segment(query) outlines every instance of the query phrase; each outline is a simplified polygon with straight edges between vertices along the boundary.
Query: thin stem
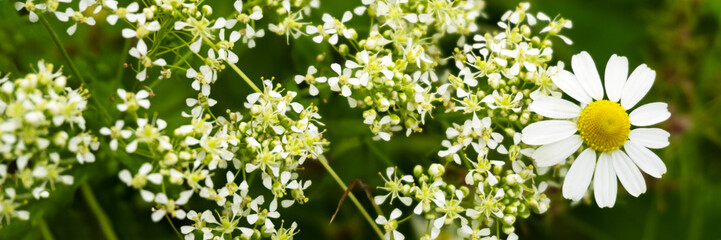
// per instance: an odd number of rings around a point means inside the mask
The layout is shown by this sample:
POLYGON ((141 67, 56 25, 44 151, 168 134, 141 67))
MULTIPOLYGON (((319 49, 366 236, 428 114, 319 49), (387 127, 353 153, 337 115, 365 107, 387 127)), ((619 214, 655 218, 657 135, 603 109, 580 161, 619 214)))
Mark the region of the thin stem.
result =
POLYGON ((58 36, 54 30, 52 28, 47 20, 42 14, 38 14, 40 20, 45 27, 48 31, 51 36, 51 37, 60 50, 62 54, 66 60, 73 73, 79 80, 83 85, 86 84, 86 83, 83 78, 79 73, 79 72, 72 61, 69 55, 63 46, 58 36))
MULTIPOLYGON (((258 92, 262 92, 252 81, 248 76, 234 64, 233 63, 225 62, 248 84, 254 91, 258 92)), ((204 38, 203 41, 214 49, 217 50, 217 46, 212 42, 206 38, 204 38)))
POLYGON ((45 240, 53 240, 55 239, 52 234, 47 224, 44 219, 45 218, 40 218, 38 221, 38 226, 42 235, 45 240))
POLYGON ((247 84, 257 92, 263 92, 242 72, 235 64, 229 63, 228 64, 237 74, 241 76, 247 84))
MULTIPOLYGON (((87 85, 84 79, 77 69, 73 62, 56 33, 52 28, 47 20, 42 14, 38 14, 40 20, 51 36, 51 37, 57 46, 60 50, 63 56, 66 60, 72 72, 79 80, 82 85, 87 85)), ((111 118, 109 114, 105 108, 101 106, 97 98, 92 96, 93 91, 91 88, 87 88, 91 93, 90 101, 94 104, 98 111, 102 112, 104 116, 103 116, 106 123, 110 122, 111 118)))
MULTIPOLYGON (((368 213, 362 206, 353 193, 349 192, 348 196, 374 230, 381 240, 383 237, 383 233, 380 229, 375 223, 368 213)), ((330 166, 327 161, 323 155, 317 155, 319 160, 326 170, 327 170, 342 189, 343 191, 347 191, 347 187, 345 183, 344 183, 330 166)), ((226 63, 240 76, 244 79, 247 84, 257 92, 262 92, 236 65, 231 63, 226 63)), ((217 49, 217 46, 212 42, 207 39, 203 41, 214 49, 217 49)))
MULTIPOLYGON (((383 233, 357 199, 353 193, 349 192, 348 196, 361 213, 371 226, 379 237, 381 239, 383 239, 383 233)), ((318 159, 324 167, 331 175, 335 181, 339 184, 344 191, 348 190, 346 185, 329 165, 327 161, 323 155, 318 155, 318 159)))
POLYGON ((109 240, 116 240, 118 239, 112 227, 112 225, 109 219, 103 210, 100 206, 92 191, 90 187, 86 182, 80 185, 81 192, 84 198, 90 208, 92 212, 95 216, 106 239, 109 240))
POLYGON ((180 239, 184 239, 183 235, 182 235, 174 225, 171 219, 167 213, 165 216, 165 217, 174 231, 178 236, 180 239))
POLYGON ((127 56, 129 55, 129 51, 131 43, 131 39, 125 39, 122 52, 121 51, 121 56, 118 63, 118 68, 116 72, 116 77, 113 82, 113 90, 117 89, 120 85, 122 81, 124 73, 127 56))
POLYGON ((392 161, 386 156, 385 156, 381 150, 376 147, 373 141, 369 137, 365 137, 366 146, 381 160, 386 166, 387 167, 392 167, 393 165, 392 161))

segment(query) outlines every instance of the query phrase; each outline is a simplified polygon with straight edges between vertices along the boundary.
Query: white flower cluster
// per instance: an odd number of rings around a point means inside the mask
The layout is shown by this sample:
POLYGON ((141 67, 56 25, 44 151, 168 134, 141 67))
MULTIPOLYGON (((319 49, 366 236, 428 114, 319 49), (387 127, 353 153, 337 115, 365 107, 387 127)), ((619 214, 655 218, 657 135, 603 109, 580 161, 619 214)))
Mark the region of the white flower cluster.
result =
POLYGON ((227 17, 212 18, 213 8, 198 1, 154 0, 143 7, 137 2, 132 2, 125 7, 119 6, 117 0, 50 0, 46 1, 28 0, 15 3, 15 9, 29 11, 30 22, 35 22, 46 13, 53 13, 59 21, 75 23, 66 30, 69 35, 73 35, 79 23, 95 25, 96 21, 93 16, 103 18, 111 26, 123 21, 128 26, 120 32, 124 38, 137 39, 137 43, 129 50, 129 54, 137 59, 137 65, 131 67, 136 71, 136 78, 140 81, 144 81, 153 75, 159 79, 167 79, 171 77, 171 69, 187 69, 186 76, 194 80, 191 86, 208 96, 210 90, 209 85, 217 80, 217 72, 225 69, 224 62, 234 64, 239 60, 233 49, 239 41, 250 48, 256 47, 256 39, 265 37, 265 31, 260 23, 255 24, 264 17, 263 8, 278 8, 277 14, 286 17, 279 24, 268 23, 264 26, 276 33, 297 37, 301 35, 300 29, 305 23, 299 22, 303 12, 309 15, 311 7, 318 7, 318 0, 302 5, 298 2, 281 1, 243 3, 239 0, 234 3, 235 12, 227 17), (194 69, 186 58, 179 55, 178 49, 187 47, 206 64, 194 69), (166 46, 159 44, 169 39, 175 42, 173 46, 166 46), (199 53, 203 45, 210 46, 206 54, 199 53), (65 11, 57 11, 61 3, 68 6, 65 11), (172 57, 177 60, 171 64, 164 58, 172 57), (160 67, 160 71, 150 71, 155 67, 160 67))
MULTIPOLYGON (((423 239, 436 239, 447 225, 455 225, 458 236, 475 239, 493 239, 502 234, 511 239, 516 238, 514 224, 518 218, 528 218, 532 212, 541 214, 547 211, 551 200, 543 193, 549 184, 535 178, 546 173, 549 168, 535 168, 526 156, 531 156, 533 148, 523 148, 521 129, 532 121, 532 113, 528 106, 533 97, 544 95, 560 95, 551 79, 564 65, 559 62, 558 66, 549 65, 552 55, 550 36, 557 36, 570 43, 568 39, 558 34, 562 28, 570 27, 570 21, 561 18, 551 19, 542 13, 534 14, 528 13, 529 4, 523 2, 515 10, 505 13, 498 25, 502 30, 497 33, 476 34, 471 43, 462 43, 462 47, 455 50, 452 56, 459 73, 450 75, 446 83, 434 85, 432 98, 440 98, 446 112, 456 112, 461 114, 456 123, 446 129, 447 140, 443 140, 438 156, 445 160, 445 164, 433 164, 425 171, 418 165, 414 171, 414 176, 408 175, 398 178, 392 168, 388 168, 385 186, 378 188, 388 192, 376 198, 377 203, 382 203, 389 195, 391 201, 396 198, 406 205, 416 204, 412 213, 426 219, 430 225, 423 239), (463 182, 457 183, 444 178, 445 168, 466 172, 463 182), (539 21, 544 21, 549 24, 537 33, 546 35, 541 38, 533 32, 539 21)), ((388 219, 380 215, 377 224, 386 224, 387 233, 400 234, 389 230, 388 219)))
POLYGON ((363 6, 354 9, 353 13, 346 11, 340 20, 327 14, 323 15, 323 24, 318 26, 308 25, 305 32, 316 42, 328 41, 345 58, 346 62, 334 63, 329 67, 332 71, 330 76, 314 76, 318 72, 314 66, 310 66, 307 75, 295 77, 297 83, 305 82, 310 85, 310 93, 314 95, 318 94, 317 84, 327 84, 334 91, 347 98, 351 107, 359 107, 365 109, 363 115, 364 123, 369 125, 376 139, 390 140, 393 133, 405 129, 408 136, 414 131, 421 131, 421 125, 433 108, 433 102, 438 100, 433 85, 440 81, 436 74, 438 66, 445 63, 440 51, 439 44, 442 37, 451 34, 467 35, 478 30, 475 22, 484 6, 483 1, 453 1, 441 0, 427 1, 363 0, 363 6), (355 15, 359 16, 367 14, 375 21, 367 36, 358 36, 358 31, 346 25, 355 15))
POLYGON ((0 222, 14 218, 27 220, 30 212, 18 209, 28 203, 28 199, 40 199, 49 197, 56 184, 73 185, 74 177, 66 172, 75 163, 90 163, 95 161, 94 151, 98 150, 99 144, 98 139, 85 129, 85 119, 82 112, 86 109, 88 94, 84 89, 73 89, 67 86, 67 79, 60 70, 56 70, 52 64, 39 61, 37 72, 12 80, 7 77, 0 77, 0 140, 0 155, 2 156, 0 164, 0 185, 4 189, 0 195, 0 222))
MULTIPOLYGON (((244 105, 248 110, 248 117, 244 118, 240 112, 229 112, 227 117, 214 117, 205 97, 201 94, 198 99, 190 98, 186 101, 192 110, 187 116, 190 122, 173 130, 171 135, 166 133, 167 124, 161 119, 138 118, 132 125, 119 120, 113 127, 102 128, 101 132, 111 138, 110 144, 114 151, 118 145, 146 160, 137 170, 123 169, 119 174, 120 179, 129 186, 139 190, 143 200, 157 204, 151 217, 154 221, 160 221, 164 216, 190 220, 194 223, 181 227, 181 231, 189 240, 198 235, 207 240, 214 237, 239 236, 246 238, 253 236, 291 236, 297 233, 295 223, 289 228, 273 223, 273 219, 279 219, 278 205, 287 208, 297 202, 302 204, 309 200, 303 192, 312 182, 298 179, 298 170, 307 158, 315 158, 324 152, 327 142, 318 128, 320 116, 314 106, 304 107, 293 100, 297 93, 277 91, 270 80, 264 80, 264 92, 249 94, 244 105), (194 195, 217 204, 218 209, 198 210, 188 210, 187 204, 194 195), (262 185, 270 192, 272 200, 266 201, 265 195, 248 191, 254 175, 260 175, 262 185)), ((140 107, 148 108, 147 91, 142 90, 135 94, 120 90, 119 93, 128 95, 118 107, 134 114, 140 107)))
MULTIPOLYGON (((527 218, 532 212, 543 213, 547 210, 550 200, 542 193, 548 185, 541 183, 537 188, 532 182, 535 175, 532 169, 516 162, 512 170, 503 170, 503 161, 489 160, 482 158, 466 176, 466 185, 459 187, 443 179, 445 168, 442 164, 432 164, 426 171, 420 166, 416 166, 414 170, 414 176, 409 175, 399 176, 397 171, 393 168, 387 168, 385 178, 386 182, 385 186, 379 188, 389 192, 387 195, 376 196, 375 201, 380 204, 390 197, 389 204, 396 198, 406 206, 414 205, 412 215, 419 215, 429 221, 429 225, 421 239, 433 239, 437 238, 445 226, 456 226, 458 237, 477 239, 492 239, 496 237, 491 234, 491 229, 497 226, 502 226, 502 231, 511 239, 516 238, 513 225, 518 217, 527 218)), ((403 214, 396 208, 387 219, 385 216, 377 216, 376 223, 384 226, 387 236, 394 235, 393 239, 403 239, 403 235, 395 230, 399 223, 396 219, 403 214)))
MULTIPOLYGON (((310 14, 310 8, 318 7, 318 0, 304 3, 287 1, 251 2, 236 1, 233 6, 235 10, 230 16, 213 18, 213 9, 199 1, 159 0, 141 3, 133 1, 123 8, 114 0, 51 1, 40 3, 35 0, 15 3, 18 11, 24 9, 30 12, 30 21, 35 22, 46 12, 54 13, 59 20, 94 25, 96 19, 103 19, 112 26, 123 21, 126 25, 119 35, 134 42, 128 53, 138 62, 130 67, 136 72, 135 78, 142 83, 150 78, 167 79, 172 77, 172 70, 184 71, 186 78, 191 80, 190 86, 200 94, 185 101, 190 111, 182 114, 189 119, 189 123, 169 131, 165 121, 156 117, 146 117, 145 110, 150 111, 150 99, 155 96, 151 88, 156 81, 138 90, 117 89, 118 109, 127 118, 116 120, 113 126, 104 127, 98 132, 107 137, 110 149, 114 151, 121 149, 140 159, 119 173, 120 180, 139 190, 143 200, 157 204, 151 217, 158 222, 165 216, 191 220, 192 224, 181 227, 181 231, 189 240, 198 235, 205 239, 232 236, 247 238, 265 237, 290 238, 297 232, 295 222, 289 227, 272 223, 279 217, 278 206, 289 207, 296 202, 301 204, 309 200, 303 192, 312 182, 298 179, 298 170, 307 158, 316 158, 322 154, 327 143, 318 127, 321 123, 315 107, 305 107, 294 101, 295 92, 282 92, 268 80, 263 83, 264 90, 257 89, 245 75, 240 75, 258 92, 248 96, 245 103, 248 113, 245 119, 240 112, 229 112, 227 117, 216 117, 210 109, 218 102, 210 97, 212 84, 218 80, 218 73, 229 65, 241 74, 235 65, 239 59, 233 49, 240 41, 249 48, 255 47, 255 41, 265 35, 265 27, 274 32, 299 37, 302 16, 310 14), (218 209, 188 210, 193 195, 217 203, 218 209), (261 192, 250 192, 255 175, 260 175, 262 185, 269 190, 273 200, 267 201, 261 192), (264 9, 276 8, 274 13, 280 16, 281 22, 261 25, 260 20, 264 18, 264 9), (56 11, 60 2, 69 6, 65 12, 56 11)), ((75 24, 67 30, 71 36, 77 28, 75 24)))

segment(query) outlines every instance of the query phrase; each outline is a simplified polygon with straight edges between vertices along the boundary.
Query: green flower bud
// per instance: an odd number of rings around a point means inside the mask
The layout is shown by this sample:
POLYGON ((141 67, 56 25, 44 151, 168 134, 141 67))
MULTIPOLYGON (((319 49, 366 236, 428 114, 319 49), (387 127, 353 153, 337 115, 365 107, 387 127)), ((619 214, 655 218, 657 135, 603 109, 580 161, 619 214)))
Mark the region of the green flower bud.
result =
MULTIPOLYGON (((420 177, 423 173, 423 167, 420 165, 416 165, 413 170, 413 173, 416 178, 420 177)), ((432 164, 431 166, 433 166, 432 164)))
POLYGON ((443 165, 435 163, 433 165, 432 163, 428 170, 429 175, 433 177, 440 177, 445 173, 445 169, 443 165))

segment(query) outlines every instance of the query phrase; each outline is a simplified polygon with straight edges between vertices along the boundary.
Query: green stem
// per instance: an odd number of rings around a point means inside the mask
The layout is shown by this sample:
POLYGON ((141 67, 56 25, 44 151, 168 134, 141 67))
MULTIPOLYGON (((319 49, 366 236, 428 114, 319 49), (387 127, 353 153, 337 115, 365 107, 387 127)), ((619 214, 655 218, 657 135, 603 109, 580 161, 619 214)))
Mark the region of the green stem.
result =
POLYGON ((182 235, 174 225, 171 219, 167 213, 165 216, 165 217, 176 234, 178 235, 179 239, 184 239, 183 235, 182 235))
POLYGON ((390 167, 394 166, 392 162, 388 157, 384 155, 382 151, 376 147, 374 143, 370 137, 365 137, 366 146, 381 160, 386 166, 386 167, 390 167))
MULTIPOLYGON (((47 20, 42 14, 38 14, 40 20, 51 36, 51 37, 57 46, 60 50, 63 56, 66 60, 72 72, 79 80, 81 85, 87 85, 84 79, 77 69, 73 62, 56 33, 50 25, 50 24, 47 20)), ((93 96, 93 91, 91 88, 87 88, 91 93, 90 101, 94 104, 97 109, 103 113, 105 122, 108 123, 110 122, 111 118, 109 114, 105 108, 101 106, 97 98, 93 96)))
MULTIPOLYGON (((252 81, 248 76, 234 64, 233 63, 225 62, 248 84, 254 91, 258 92, 262 92, 252 81)), ((217 50, 218 48, 215 44, 206 38, 203 38, 204 42, 214 49, 217 50)))
MULTIPOLYGON (((362 206, 353 193, 349 192, 348 196, 374 230, 381 240, 383 237, 383 233, 380 229, 375 223, 368 213, 362 206)), ((317 155, 319 160, 324 167, 331 175, 344 191, 346 191, 348 186, 344 183, 330 166, 327 161, 323 155, 317 155)), ((257 92, 262 92, 235 64, 227 63, 239 76, 244 79, 247 84, 257 92)), ((217 50, 217 46, 212 42, 207 39, 204 39, 204 42, 213 48, 217 50)))
POLYGON ((80 185, 81 192, 84 198, 97 220, 104 235, 107 240, 116 240, 118 239, 112 227, 112 224, 107 216, 99 204, 93 193, 91 188, 86 182, 80 185))
POLYGON ((118 67, 118 68, 115 75, 116 77, 113 82, 113 86, 112 90, 118 89, 118 88, 121 84, 123 77, 125 69, 125 65, 128 54, 129 56, 129 51, 131 43, 131 39, 126 39, 124 42, 123 49, 121 53, 121 57, 119 58, 118 67))
POLYGON ((69 55, 63 46, 61 41, 56 33, 52 28, 47 20, 42 14, 38 14, 40 20, 45 27, 48 31, 51 36, 51 37, 60 50, 62 54, 66 60, 73 73, 79 80, 84 86, 85 82, 83 78, 79 73, 79 72, 73 63, 69 55))
MULTIPOLYGON (((383 233, 357 199, 353 193, 349 192, 348 196, 361 213, 371 226, 379 237, 381 239, 383 239, 383 233)), ((330 173, 334 180, 339 184, 343 191, 348 190, 346 185, 329 165, 327 161, 323 155, 318 155, 318 159, 326 170, 330 173)))
POLYGON ((234 64, 228 63, 228 64, 237 74, 241 76, 244 80, 254 91, 258 92, 262 92, 242 71, 234 64))
POLYGON ((45 240, 54 240, 54 238, 47 224, 44 219, 45 218, 40 218, 38 221, 38 226, 42 235, 45 240))

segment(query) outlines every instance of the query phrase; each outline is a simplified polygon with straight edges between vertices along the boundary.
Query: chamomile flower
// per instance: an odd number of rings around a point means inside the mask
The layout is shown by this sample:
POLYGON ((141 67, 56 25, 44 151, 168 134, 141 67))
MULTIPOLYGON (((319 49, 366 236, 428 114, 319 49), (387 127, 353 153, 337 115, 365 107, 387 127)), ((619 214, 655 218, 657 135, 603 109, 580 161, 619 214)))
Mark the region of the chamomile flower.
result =
POLYGON ((563 99, 544 96, 538 96, 529 107, 533 111, 545 117, 565 120, 546 120, 531 124, 523 130, 522 142, 532 145, 543 145, 532 154, 538 167, 546 167, 561 163, 580 148, 584 149, 572 164, 563 184, 563 197, 577 201, 584 196, 593 178, 595 199, 599 207, 614 207, 617 190, 617 178, 631 195, 637 196, 646 191, 644 179, 639 169, 656 178, 660 178, 666 171, 666 167, 660 158, 649 149, 663 148, 668 145, 669 132, 658 128, 644 128, 664 121, 670 117, 666 103, 660 102, 649 103, 633 109, 650 89, 655 77, 655 72, 643 64, 638 67, 627 77, 628 69, 628 62, 626 58, 613 55, 608 62, 605 73, 605 80, 603 86, 592 58, 586 51, 572 57, 573 73, 563 70, 553 77, 554 83, 567 94, 580 103, 579 105, 563 99))

